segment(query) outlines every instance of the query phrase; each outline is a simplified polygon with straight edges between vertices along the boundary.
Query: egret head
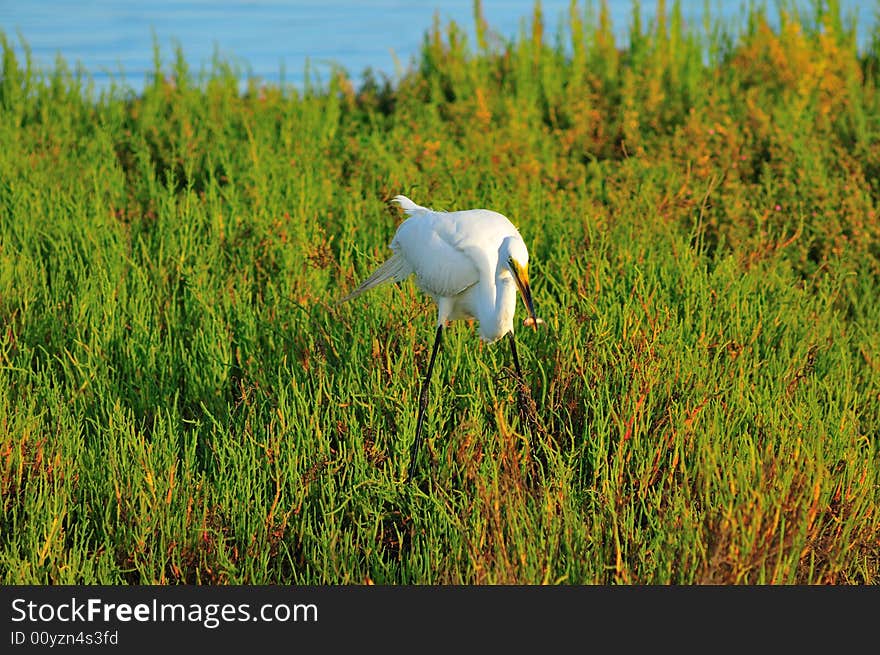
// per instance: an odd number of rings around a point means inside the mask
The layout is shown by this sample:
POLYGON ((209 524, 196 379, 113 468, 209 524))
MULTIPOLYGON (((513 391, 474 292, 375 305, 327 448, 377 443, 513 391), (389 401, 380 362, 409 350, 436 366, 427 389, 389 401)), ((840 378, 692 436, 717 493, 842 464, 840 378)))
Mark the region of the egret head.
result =
POLYGON ((526 306, 529 316, 532 320, 531 324, 536 330, 538 320, 535 314, 530 287, 528 269, 529 256, 526 246, 520 237, 509 237, 504 240, 501 251, 503 264, 508 268, 521 295, 526 306))

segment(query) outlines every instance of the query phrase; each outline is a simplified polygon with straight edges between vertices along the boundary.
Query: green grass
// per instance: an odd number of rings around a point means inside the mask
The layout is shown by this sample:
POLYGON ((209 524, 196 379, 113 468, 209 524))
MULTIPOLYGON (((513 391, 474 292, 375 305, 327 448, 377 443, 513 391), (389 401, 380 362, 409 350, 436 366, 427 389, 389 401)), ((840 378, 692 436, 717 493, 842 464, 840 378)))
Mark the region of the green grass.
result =
POLYGON ((603 6, 574 4, 558 35, 539 9, 511 44, 495 38, 475 5, 476 43, 454 24, 428 29, 416 68, 393 85, 373 75, 355 83, 341 70, 325 85, 300 90, 251 84, 242 95, 233 70, 221 62, 197 79, 181 56, 162 62, 141 96, 116 87, 100 95, 64 63, 40 72, 4 38, 0 107, 0 573, 3 583, 237 583, 252 584, 421 583, 793 583, 876 584, 880 578, 880 113, 880 30, 857 49, 854 30, 833 1, 799 12, 789 5, 772 28, 763 9, 753 9, 743 24, 685 25, 677 3, 657 3, 661 22, 647 23, 636 5, 627 46, 617 42, 603 6), (454 324, 438 360, 416 485, 404 484, 419 386, 430 352, 436 310, 411 282, 384 287, 343 306, 334 304, 385 257, 400 215, 387 201, 399 192, 436 209, 494 208, 518 224, 531 250, 534 298, 547 329, 517 333, 535 413, 519 415, 507 344, 480 346, 473 325, 454 324))

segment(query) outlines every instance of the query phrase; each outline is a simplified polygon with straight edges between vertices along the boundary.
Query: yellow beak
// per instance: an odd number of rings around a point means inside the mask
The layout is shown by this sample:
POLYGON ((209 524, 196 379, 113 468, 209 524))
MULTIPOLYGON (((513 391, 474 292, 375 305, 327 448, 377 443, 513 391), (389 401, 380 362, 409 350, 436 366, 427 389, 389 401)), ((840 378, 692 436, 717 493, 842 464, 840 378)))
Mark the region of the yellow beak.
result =
POLYGON ((535 314, 528 276, 528 265, 520 266, 515 260, 510 267, 515 282, 522 296, 528 312, 529 316, 532 320, 532 325, 533 329, 537 330, 538 319, 535 314))

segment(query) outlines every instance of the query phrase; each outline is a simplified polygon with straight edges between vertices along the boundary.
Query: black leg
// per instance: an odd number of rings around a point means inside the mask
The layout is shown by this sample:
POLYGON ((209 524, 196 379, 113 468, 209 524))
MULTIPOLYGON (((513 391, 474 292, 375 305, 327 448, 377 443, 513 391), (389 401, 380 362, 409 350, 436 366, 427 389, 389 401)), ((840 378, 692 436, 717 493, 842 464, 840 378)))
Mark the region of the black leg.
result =
POLYGON ((514 334, 512 330, 508 335, 516 377, 517 394, 521 416, 527 419, 531 416, 530 410, 531 406, 530 402, 531 398, 529 389, 523 376, 516 348, 514 334))
POLYGON ((515 344, 515 340, 513 331, 509 331, 508 335, 515 371, 518 379, 518 383, 524 384, 524 379, 523 377, 515 344))
POLYGON ((438 325, 429 365, 424 379, 422 385, 419 398, 419 406, 415 438, 412 446, 410 462, 408 472, 408 477, 411 481, 414 476, 417 461, 417 457, 420 444, 425 412, 428 400, 428 392, 435 360, 442 341, 442 335, 443 325, 438 325))

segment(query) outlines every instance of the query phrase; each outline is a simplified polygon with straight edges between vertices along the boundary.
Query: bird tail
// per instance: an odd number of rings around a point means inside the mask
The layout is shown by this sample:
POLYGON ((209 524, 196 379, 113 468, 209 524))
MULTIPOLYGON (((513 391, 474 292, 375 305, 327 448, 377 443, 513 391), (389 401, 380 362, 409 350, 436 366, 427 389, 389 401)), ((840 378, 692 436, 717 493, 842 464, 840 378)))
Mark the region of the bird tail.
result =
POLYGON ((390 281, 399 281, 404 279, 414 271, 412 269, 402 255, 397 253, 393 255, 381 265, 365 280, 352 292, 338 301, 338 304, 348 301, 377 286, 390 281))
POLYGON ((430 211, 429 209, 416 204, 409 198, 403 195, 397 195, 390 201, 395 203, 409 215, 417 211, 430 211))

